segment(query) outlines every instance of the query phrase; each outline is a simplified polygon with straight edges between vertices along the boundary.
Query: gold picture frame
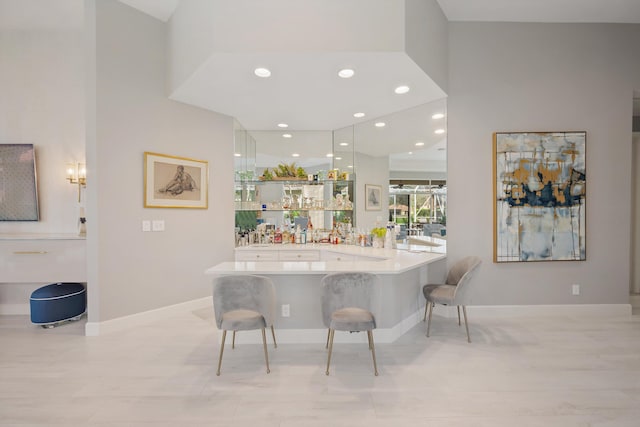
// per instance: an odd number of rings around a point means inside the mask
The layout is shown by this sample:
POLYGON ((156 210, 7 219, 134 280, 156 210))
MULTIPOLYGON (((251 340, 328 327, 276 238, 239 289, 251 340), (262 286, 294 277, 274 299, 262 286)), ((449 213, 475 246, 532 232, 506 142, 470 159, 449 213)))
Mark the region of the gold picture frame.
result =
POLYGON ((183 208, 208 209, 208 162, 189 158, 149 152, 144 152, 144 208, 183 208))
POLYGON ((493 136, 494 262, 586 261, 586 131, 556 131, 552 132, 495 132, 493 136))

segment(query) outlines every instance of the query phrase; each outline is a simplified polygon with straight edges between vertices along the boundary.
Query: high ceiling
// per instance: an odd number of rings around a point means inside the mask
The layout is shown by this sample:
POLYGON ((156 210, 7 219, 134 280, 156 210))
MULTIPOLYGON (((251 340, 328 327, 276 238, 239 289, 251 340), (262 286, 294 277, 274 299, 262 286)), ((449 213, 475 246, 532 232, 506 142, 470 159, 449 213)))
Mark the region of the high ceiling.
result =
MULTIPOLYGON (((636 0, 437 0, 449 21, 519 22, 543 22, 626 23, 640 23, 640 1, 636 0)), ((123 2, 161 20, 167 21, 181 0, 120 0, 123 2)))
MULTIPOLYGON (((298 52, 297 56, 262 58, 271 60, 274 75, 271 80, 274 87, 270 88, 251 74, 252 58, 238 55, 233 65, 224 71, 214 59, 207 64, 210 79, 194 78, 174 95, 174 99, 196 105, 236 117, 248 129, 275 130, 278 122, 289 122, 291 131, 309 131, 338 129, 353 123, 363 128, 374 119, 386 116, 389 120, 402 116, 395 113, 442 97, 442 93, 432 80, 409 60, 397 62, 398 66, 390 68, 388 58, 382 55, 378 58, 363 55, 349 59, 338 55, 314 56, 303 58, 298 52), (350 65, 357 69, 357 78, 349 80, 349 90, 344 90, 345 82, 335 76, 335 70, 342 65, 350 65), (391 90, 395 84, 409 82, 413 90, 407 95, 396 95, 391 90), (362 119, 353 119, 352 112, 363 111, 368 115, 362 119), (264 86, 264 96, 256 96, 260 85, 264 86), (324 78, 312 73, 324 72, 328 75, 324 78), (277 82, 278 75, 287 77, 277 82), (311 77, 314 83, 308 84, 311 77)), ((576 22, 640 23, 640 0, 437 0, 449 21, 576 22)), ((84 0, 0 0, 0 29, 82 29, 84 16, 84 0)), ((168 21, 181 0, 119 0, 124 3, 164 22, 168 21)), ((391 152, 402 143, 411 146, 417 139, 402 141, 398 138, 386 139, 376 147, 373 134, 368 136, 371 153, 382 153, 382 147, 391 152)), ((443 137, 430 136, 425 148, 443 145, 443 137)), ((387 135, 394 126, 386 128, 387 135)), ((438 156, 445 156, 441 149, 438 156)))

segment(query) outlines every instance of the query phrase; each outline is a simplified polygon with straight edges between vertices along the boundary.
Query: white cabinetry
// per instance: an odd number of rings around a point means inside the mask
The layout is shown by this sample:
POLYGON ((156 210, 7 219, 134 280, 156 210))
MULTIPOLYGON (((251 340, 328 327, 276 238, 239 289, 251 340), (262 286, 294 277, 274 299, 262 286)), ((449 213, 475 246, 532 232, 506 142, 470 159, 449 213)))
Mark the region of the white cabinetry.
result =
POLYGON ((279 261, 320 261, 320 255, 319 251, 309 250, 304 251, 286 250, 280 250, 279 253, 279 261))
POLYGON ((278 251, 267 251, 265 250, 261 251, 235 251, 235 261, 278 261, 278 251))
POLYGON ((0 282, 7 283, 35 283, 74 282, 86 282, 86 243, 84 239, 75 238, 11 236, 3 235, 0 239, 0 282))

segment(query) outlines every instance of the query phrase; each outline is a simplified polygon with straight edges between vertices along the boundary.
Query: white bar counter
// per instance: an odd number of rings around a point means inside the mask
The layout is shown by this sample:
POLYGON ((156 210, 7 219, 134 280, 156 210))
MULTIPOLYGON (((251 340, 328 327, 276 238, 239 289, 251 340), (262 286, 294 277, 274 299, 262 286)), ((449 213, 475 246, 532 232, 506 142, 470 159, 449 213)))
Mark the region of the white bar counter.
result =
MULTIPOLYGON (((421 293, 422 284, 442 281, 446 273, 446 255, 442 246, 400 245, 399 249, 382 249, 344 245, 318 244, 275 244, 271 245, 255 245, 236 248, 236 261, 224 262, 207 269, 205 274, 212 276, 239 274, 258 274, 270 277, 276 285, 277 318, 275 325, 278 341, 284 343, 325 342, 327 331, 322 321, 321 310, 321 280, 324 275, 335 272, 364 271, 377 274, 380 279, 379 305, 375 312, 377 328, 374 334, 376 342, 393 342, 422 319, 424 300, 421 293), (289 305, 290 317, 281 316, 282 305, 289 305)), ((337 342, 366 342, 366 335, 343 333, 335 336, 337 342)), ((237 337, 242 342, 260 342, 259 334, 246 332, 237 337)))

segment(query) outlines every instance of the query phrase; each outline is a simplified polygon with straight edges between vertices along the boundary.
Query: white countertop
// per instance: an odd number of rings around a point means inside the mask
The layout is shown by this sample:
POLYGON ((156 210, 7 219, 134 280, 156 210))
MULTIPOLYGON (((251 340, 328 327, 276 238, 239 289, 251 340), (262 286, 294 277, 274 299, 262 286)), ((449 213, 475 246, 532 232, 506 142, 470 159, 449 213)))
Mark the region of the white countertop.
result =
POLYGON ((445 258, 447 254, 431 251, 429 247, 408 245, 397 249, 383 249, 345 245, 317 244, 298 245, 294 244, 275 244, 273 245, 254 245, 235 248, 239 251, 289 251, 321 251, 334 252, 362 257, 377 258, 376 260, 334 261, 252 261, 223 262, 206 270, 205 274, 212 275, 244 273, 251 274, 323 274, 345 271, 368 271, 378 274, 398 274, 430 263, 445 258))

